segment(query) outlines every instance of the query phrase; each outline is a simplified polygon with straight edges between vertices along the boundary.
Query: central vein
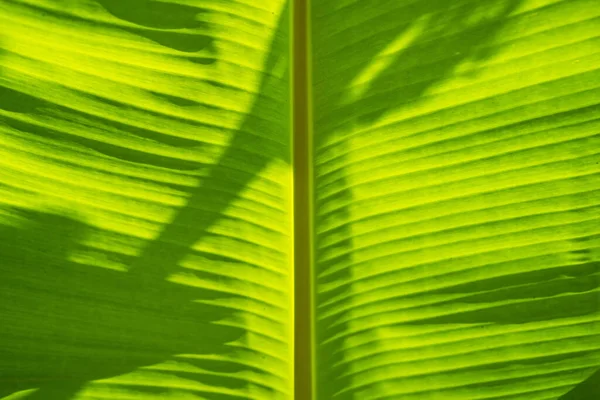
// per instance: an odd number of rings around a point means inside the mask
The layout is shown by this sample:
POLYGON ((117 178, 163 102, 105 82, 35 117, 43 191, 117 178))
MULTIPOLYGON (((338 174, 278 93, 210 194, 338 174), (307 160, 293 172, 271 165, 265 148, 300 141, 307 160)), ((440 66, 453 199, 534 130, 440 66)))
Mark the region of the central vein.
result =
POLYGON ((291 0, 295 4, 291 8, 293 15, 292 43, 293 53, 293 120, 294 216, 294 266, 295 284, 294 335, 295 399, 312 400, 313 372, 312 339, 313 334, 312 275, 312 184, 310 94, 309 38, 308 15, 309 0, 291 0))

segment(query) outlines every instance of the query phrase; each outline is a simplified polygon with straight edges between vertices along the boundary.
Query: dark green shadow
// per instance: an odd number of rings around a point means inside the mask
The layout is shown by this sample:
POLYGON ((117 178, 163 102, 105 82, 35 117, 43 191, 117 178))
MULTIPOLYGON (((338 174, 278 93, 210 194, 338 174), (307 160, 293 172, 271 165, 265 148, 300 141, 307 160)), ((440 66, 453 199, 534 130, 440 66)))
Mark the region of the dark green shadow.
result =
MULTIPOLYGON (((82 244, 90 229, 84 222, 72 216, 49 212, 11 209, 19 224, 0 227, 0 311, 2 346, 0 350, 0 397, 18 390, 38 388, 28 399, 69 400, 89 381, 125 374, 138 368, 162 362, 177 354, 227 354, 226 343, 239 339, 243 330, 213 323, 226 317, 234 311, 223 307, 196 303, 194 301, 231 297, 231 294, 185 286, 162 280, 144 280, 125 272, 87 266, 69 261, 69 255, 82 244)), ((233 378, 195 374, 195 380, 233 387, 242 385, 233 378)))
POLYGON ((591 375, 585 380, 578 385, 570 391, 565 394, 556 400, 593 400, 597 399, 600 393, 600 370, 598 370, 591 375))

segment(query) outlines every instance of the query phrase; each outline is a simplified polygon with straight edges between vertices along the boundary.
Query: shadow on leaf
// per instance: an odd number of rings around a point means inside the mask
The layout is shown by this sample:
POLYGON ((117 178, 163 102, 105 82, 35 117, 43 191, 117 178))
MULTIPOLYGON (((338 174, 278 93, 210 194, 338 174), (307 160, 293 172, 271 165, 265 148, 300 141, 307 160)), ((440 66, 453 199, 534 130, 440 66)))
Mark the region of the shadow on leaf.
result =
MULTIPOLYGON (((232 296, 218 291, 186 286, 162 280, 143 280, 126 272, 88 266, 69 260, 69 256, 83 241, 89 229, 83 222, 69 215, 48 212, 17 210, 13 215, 20 215, 18 224, 0 228, 0 252, 2 259, 0 300, 0 318, 3 322, 0 332, 3 345, 0 351, 0 395, 33 387, 40 387, 28 399, 68 400, 87 382, 124 374, 142 367, 162 362, 177 354, 227 354, 226 343, 240 339, 243 330, 215 323, 233 313, 230 309, 198 302, 232 296)), ((230 378, 208 373, 195 373, 194 380, 236 386, 230 378)))

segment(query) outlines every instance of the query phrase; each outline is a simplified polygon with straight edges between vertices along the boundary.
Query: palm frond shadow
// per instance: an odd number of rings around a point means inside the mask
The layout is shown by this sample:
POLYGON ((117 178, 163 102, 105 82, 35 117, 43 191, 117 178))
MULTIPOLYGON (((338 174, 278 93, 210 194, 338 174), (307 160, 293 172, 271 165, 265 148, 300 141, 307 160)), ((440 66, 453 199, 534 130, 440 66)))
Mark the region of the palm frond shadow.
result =
MULTIPOLYGON (((243 333, 241 329, 212 323, 231 314, 231 309, 194 302, 231 296, 217 291, 188 287, 167 282, 146 280, 143 284, 127 273, 101 268, 88 267, 69 260, 69 255, 84 239, 89 229, 84 222, 71 216, 53 212, 22 210, 15 209, 11 214, 20 216, 21 226, 5 226, 0 230, 1 278, 2 287, 0 313, 2 342, 0 368, 0 395, 35 387, 40 389, 28 398, 65 400, 71 398, 88 381, 107 378, 133 371, 137 368, 162 362, 177 354, 228 354, 226 343, 238 340, 243 333)), ((202 381, 202 374, 196 380, 202 381)))
MULTIPOLYGON (((125 28, 133 33, 143 36, 161 45, 183 52, 195 52, 208 49, 215 51, 212 47, 212 38, 208 35, 201 33, 206 27, 206 23, 200 19, 201 15, 211 11, 204 8, 182 4, 152 0, 134 0, 130 1, 110 0, 97 0, 108 12, 118 18, 131 23, 133 26, 125 28)), ((212 56, 196 59, 198 63, 206 64, 216 61, 212 56)))
MULTIPOLYGON (((182 165, 179 161, 153 157, 147 153, 134 153, 122 148, 109 148, 98 142, 82 140, 79 144, 127 162, 181 170, 206 169, 201 184, 189 192, 188 202, 162 230, 157 238, 146 245, 139 256, 124 262, 129 267, 128 272, 86 267, 69 259, 70 251, 83 241, 90 228, 77 216, 41 211, 13 210, 25 222, 19 227, 11 226, 0 229, 0 269, 3 301, 0 301, 0 335, 5 337, 0 348, 0 397, 25 389, 39 388, 27 398, 45 400, 67 400, 73 398, 86 382, 112 377, 169 360, 177 354, 207 354, 228 355, 232 350, 226 343, 244 340, 243 329, 216 323, 235 315, 235 310, 198 301, 236 297, 231 293, 188 287, 166 281, 186 255, 193 253, 192 245, 203 239, 245 188, 273 160, 289 161, 289 142, 279 139, 289 128, 285 121, 280 124, 269 118, 275 110, 283 109, 282 115, 286 114, 289 107, 280 105, 287 72, 278 69, 288 62, 288 6, 283 9, 264 67, 264 71, 256 99, 224 153, 215 165, 182 165)), ((202 10, 182 6, 173 11, 173 3, 149 1, 124 2, 100 0, 100 4, 117 17, 142 26, 163 29, 196 28, 195 15, 202 10), (134 6, 143 6, 144 12, 137 12, 134 6)), ((245 363, 185 358, 176 362, 188 364, 189 368, 167 373, 206 384, 232 388, 245 387, 247 381, 223 374, 254 368, 245 363)), ((35 114, 57 106, 6 87, 0 87, 0 108, 10 112, 35 114)), ((72 140, 61 133, 39 128, 8 118, 1 118, 3 122, 22 132, 58 140, 72 140)), ((123 132, 158 141, 165 146, 186 147, 193 144, 185 142, 163 142, 164 138, 149 130, 135 131, 129 126, 118 126, 123 132)), ((249 397, 196 391, 200 395, 223 400, 244 399, 249 397)), ((177 47, 168 42, 172 36, 162 36, 161 45, 177 47)), ((135 33, 148 35, 148 31, 136 29, 135 33)), ((136 386, 137 391, 152 389, 136 386)))
POLYGON ((459 294, 463 296, 457 302, 465 304, 486 304, 490 306, 482 310, 469 311, 425 319, 414 322, 419 324, 456 323, 490 323, 515 324, 581 316, 596 312, 600 303, 600 294, 597 289, 600 288, 600 263, 590 258, 581 263, 527 272, 518 273, 508 276, 487 279, 427 292, 432 295, 441 294, 459 294), (570 294, 568 302, 559 296, 570 294))
MULTIPOLYGON (((95 0, 93 1, 109 14, 116 18, 119 24, 119 28, 133 35, 141 36, 164 47, 187 53, 186 57, 192 56, 191 60, 201 64, 215 63, 213 39, 206 31, 210 28, 204 18, 211 11, 204 7, 157 0, 130 0, 126 1, 112 0, 95 0), (195 56, 190 53, 203 52, 195 56)), ((56 17, 70 19, 72 23, 88 23, 92 22, 69 11, 81 7, 94 7, 95 4, 82 4, 81 0, 48 0, 55 6, 51 7, 29 3, 28 7, 37 9, 46 17, 56 17)), ((113 27, 114 22, 94 20, 92 24, 113 27)))
MULTIPOLYGON (((457 305, 481 305, 486 307, 468 311, 464 311, 413 321, 409 323, 418 325, 439 324, 521 324, 590 315, 598 312, 600 305, 600 264, 590 249, 572 251, 571 258, 579 263, 559 266, 471 282, 442 289, 428 291, 427 295, 441 295, 445 294, 460 295, 452 302, 457 305)), ((598 393, 600 370, 595 367, 584 367, 587 363, 586 358, 595 356, 599 353, 595 350, 576 351, 555 356, 534 358, 528 361, 532 363, 555 362, 574 360, 581 356, 585 362, 580 370, 592 374, 587 378, 558 399, 580 400, 595 399, 598 393)), ((598 236, 589 236, 577 239, 578 244, 593 248, 592 242, 598 236)), ((516 363, 515 361, 486 365, 489 369, 509 368, 516 363)), ((490 382, 489 386, 499 384, 490 382)), ((522 359, 519 364, 525 363, 522 359)))

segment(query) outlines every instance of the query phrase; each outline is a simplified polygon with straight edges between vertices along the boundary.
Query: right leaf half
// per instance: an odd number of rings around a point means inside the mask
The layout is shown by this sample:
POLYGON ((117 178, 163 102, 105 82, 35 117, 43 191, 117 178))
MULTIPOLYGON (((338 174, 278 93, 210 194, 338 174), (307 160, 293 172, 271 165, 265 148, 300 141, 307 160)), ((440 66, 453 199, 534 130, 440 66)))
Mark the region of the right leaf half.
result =
POLYGON ((593 0, 398 0, 312 1, 315 214, 315 263, 317 396, 322 399, 548 399, 584 397, 594 392, 587 380, 600 366, 600 225, 599 132, 600 124, 600 4, 593 0))

